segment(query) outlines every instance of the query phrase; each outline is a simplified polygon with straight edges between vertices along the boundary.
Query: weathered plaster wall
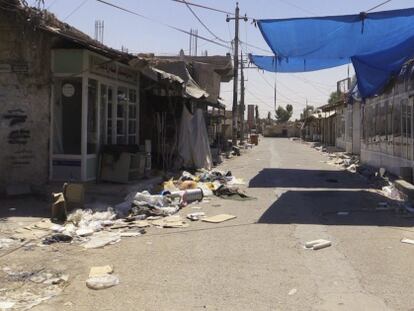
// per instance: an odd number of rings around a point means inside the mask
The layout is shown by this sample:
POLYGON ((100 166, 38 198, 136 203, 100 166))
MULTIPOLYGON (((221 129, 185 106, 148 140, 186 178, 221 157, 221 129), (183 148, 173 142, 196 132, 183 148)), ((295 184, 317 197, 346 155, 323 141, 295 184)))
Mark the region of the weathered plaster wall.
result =
POLYGON ((42 185, 48 180, 48 170, 49 153, 48 149, 50 128, 50 104, 50 36, 40 31, 36 31, 26 22, 19 22, 19 17, 13 12, 0 10, 0 144, 0 193, 4 192, 6 186, 16 184, 42 185))

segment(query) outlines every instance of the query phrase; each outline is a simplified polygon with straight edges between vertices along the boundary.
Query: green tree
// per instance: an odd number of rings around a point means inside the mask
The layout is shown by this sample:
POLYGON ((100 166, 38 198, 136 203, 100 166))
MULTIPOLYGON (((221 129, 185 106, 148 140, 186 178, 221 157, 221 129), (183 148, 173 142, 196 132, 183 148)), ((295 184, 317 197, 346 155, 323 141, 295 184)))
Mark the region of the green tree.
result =
POLYGON ((341 92, 335 91, 331 93, 329 98, 328 100, 328 104, 334 104, 338 102, 340 99, 341 101, 342 94, 341 92))
POLYGON ((287 122, 291 117, 293 113, 293 106, 289 104, 285 106, 287 107, 285 108, 279 105, 277 109, 276 108, 275 116, 277 121, 282 123, 283 122, 287 122))

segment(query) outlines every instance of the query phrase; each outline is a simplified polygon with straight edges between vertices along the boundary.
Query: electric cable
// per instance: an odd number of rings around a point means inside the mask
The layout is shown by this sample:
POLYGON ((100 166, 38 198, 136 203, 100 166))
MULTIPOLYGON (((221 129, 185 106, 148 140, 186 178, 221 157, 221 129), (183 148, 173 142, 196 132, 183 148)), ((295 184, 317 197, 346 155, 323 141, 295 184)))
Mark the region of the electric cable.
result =
MULTIPOLYGON (((131 10, 125 8, 103 0, 96 0, 96 1, 109 6, 117 9, 131 14, 142 18, 152 22, 177 31, 191 36, 190 32, 163 22, 158 21, 154 19, 141 14, 131 10)), ((192 34, 192 35, 202 40, 206 41, 225 48, 228 49, 231 47, 215 41, 211 39, 198 35, 192 34)))
POLYGON ((182 0, 186 5, 189 10, 192 14, 205 29, 206 29, 208 33, 214 37, 214 39, 216 39, 224 43, 230 43, 230 41, 227 41, 222 39, 218 36, 212 31, 210 29, 201 19, 194 11, 188 3, 184 0, 182 0))
POLYGON ((75 13, 89 1, 90 0, 85 0, 82 2, 72 11, 62 20, 65 21, 75 13))

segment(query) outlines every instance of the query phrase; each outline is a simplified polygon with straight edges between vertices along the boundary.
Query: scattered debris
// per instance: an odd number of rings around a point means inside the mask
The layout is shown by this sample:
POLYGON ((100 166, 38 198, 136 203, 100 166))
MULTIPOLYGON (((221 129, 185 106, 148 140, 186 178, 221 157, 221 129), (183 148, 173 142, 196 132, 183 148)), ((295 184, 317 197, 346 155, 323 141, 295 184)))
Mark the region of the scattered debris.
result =
MULTIPOLYGON (((203 208, 200 206, 191 206, 192 209, 198 209, 196 210, 201 209, 203 208)), ((204 202, 203 201, 203 203, 204 203, 204 202)))
MULTIPOLYGON (((136 237, 142 235, 143 233, 139 231, 130 231, 126 232, 121 232, 120 235, 122 237, 136 237)), ((145 229, 144 232, 145 234, 145 229)))
POLYGON ((221 198, 226 199, 230 199, 242 201, 249 200, 254 200, 255 198, 249 196, 242 192, 240 189, 227 187, 226 185, 220 185, 214 192, 215 195, 220 197, 221 198))
POLYGON ((116 285, 119 284, 119 279, 117 276, 113 275, 112 274, 114 270, 112 266, 108 265, 104 266, 101 266, 91 267, 89 274, 89 278, 86 280, 86 284, 88 288, 98 290, 108 288, 116 285))
POLYGON ((99 290, 109 288, 119 284, 119 278, 116 276, 111 274, 108 274, 104 275, 92 277, 91 277, 85 281, 88 288, 96 290, 99 290))
POLYGON ((403 243, 410 244, 414 245, 414 240, 412 239, 404 238, 400 241, 403 243))
POLYGON ((156 220, 152 221, 152 224, 158 227, 163 228, 184 228, 189 226, 181 217, 181 216, 176 215, 178 216, 171 216, 156 220))
POLYGON ((205 213, 203 212, 195 212, 197 213, 192 213, 187 215, 187 218, 193 221, 197 221, 201 219, 200 218, 205 216, 205 213))
POLYGON ((114 270, 112 266, 108 265, 104 265, 106 266, 95 266, 90 268, 89 277, 90 278, 104 275, 113 273, 114 270))
POLYGON ((121 236, 117 233, 113 233, 104 231, 105 232, 99 232, 93 235, 89 241, 84 244, 83 245, 84 248, 89 249, 100 248, 110 244, 114 244, 120 241, 121 240, 121 236))
POLYGON ((399 201, 403 201, 403 197, 399 190, 392 184, 391 183, 387 186, 384 186, 382 189, 383 195, 391 199, 399 201))
POLYGON ((63 234, 61 233, 57 233, 59 234, 55 234, 49 237, 46 237, 42 242, 42 244, 47 245, 63 242, 64 243, 69 243, 74 239, 69 235, 63 234))
POLYGON ((10 247, 15 246, 20 243, 19 242, 19 241, 15 239, 7 238, 0 238, 0 250, 2 249, 6 249, 10 247))
POLYGON ((215 216, 203 218, 202 221, 207 222, 214 223, 218 223, 230 220, 236 218, 236 216, 227 214, 220 214, 215 216))
POLYGON ((317 250, 329 247, 331 246, 331 242, 327 240, 321 239, 317 239, 319 240, 315 240, 308 242, 305 243, 305 248, 310 249, 317 250))
POLYGON ((288 294, 290 296, 292 296, 296 294, 297 293, 297 289, 295 288, 294 288, 290 290, 288 294))
MULTIPOLYGON (((231 172, 199 170, 194 174, 184 171, 177 180, 171 179, 163 183, 163 191, 159 194, 152 194, 147 191, 138 192, 134 191, 130 192, 120 204, 110 207, 100 202, 86 205, 96 210, 84 209, 84 186, 75 184, 65 184, 62 192, 53 195, 54 201, 52 208, 52 220, 59 220, 64 222, 55 223, 48 219, 44 219, 32 225, 17 229, 11 237, 0 238, 0 249, 8 248, 14 243, 19 244, 33 242, 40 239, 43 245, 48 245, 56 243, 69 243, 80 244, 86 249, 102 247, 116 243, 125 237, 136 237, 146 233, 142 228, 153 226, 160 228, 184 228, 189 226, 188 222, 175 214, 184 207, 189 206, 194 210, 202 208, 194 202, 207 203, 211 202, 205 197, 214 196, 239 200, 254 200, 234 185, 245 185, 244 180, 234 177, 231 172), (71 211, 71 208, 81 208, 71 211)), ((188 219, 192 221, 202 220, 214 223, 220 222, 236 218, 236 216, 224 214, 206 218, 204 212, 194 212, 187 215, 188 219)), ((40 243, 33 243, 34 247, 40 243)))
POLYGON ((17 268, 3 267, 2 269, 3 275, 0 274, 0 281, 2 285, 0 303, 0 310, 28 310, 44 301, 49 299, 61 293, 65 286, 68 284, 69 276, 53 270, 46 270, 42 268, 33 271, 21 270, 17 268))
POLYGON ((10 301, 0 301, 0 310, 5 310, 13 308, 13 306, 17 303, 10 301))
POLYGON ((65 199, 63 194, 62 192, 60 193, 52 193, 53 202, 52 205, 51 209, 52 219, 58 221, 65 221, 67 217, 67 212, 66 208, 65 199))

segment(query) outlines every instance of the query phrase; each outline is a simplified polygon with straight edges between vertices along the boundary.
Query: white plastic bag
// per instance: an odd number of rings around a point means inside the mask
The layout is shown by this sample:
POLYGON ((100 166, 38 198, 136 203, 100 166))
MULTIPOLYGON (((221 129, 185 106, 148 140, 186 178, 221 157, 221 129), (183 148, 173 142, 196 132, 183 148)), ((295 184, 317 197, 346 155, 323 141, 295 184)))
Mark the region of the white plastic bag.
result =
POLYGON ((119 278, 115 275, 109 274, 108 274, 100 276, 92 277, 86 280, 86 284, 88 288, 96 290, 105 289, 119 284, 119 278))

